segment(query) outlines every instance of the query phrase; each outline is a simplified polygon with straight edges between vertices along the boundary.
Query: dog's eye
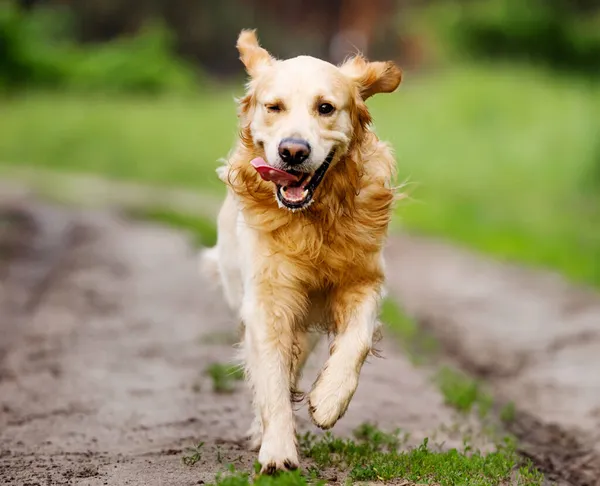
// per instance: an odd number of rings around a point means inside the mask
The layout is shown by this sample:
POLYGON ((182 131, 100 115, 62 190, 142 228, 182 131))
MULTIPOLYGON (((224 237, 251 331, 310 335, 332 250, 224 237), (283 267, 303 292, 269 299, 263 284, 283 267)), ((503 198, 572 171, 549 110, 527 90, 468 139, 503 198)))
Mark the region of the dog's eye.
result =
POLYGON ((265 106, 268 112, 279 112, 283 109, 282 108, 280 104, 266 104, 265 106))
POLYGON ((318 112, 323 115, 327 115, 331 114, 334 110, 335 108, 329 103, 323 103, 318 106, 318 112))

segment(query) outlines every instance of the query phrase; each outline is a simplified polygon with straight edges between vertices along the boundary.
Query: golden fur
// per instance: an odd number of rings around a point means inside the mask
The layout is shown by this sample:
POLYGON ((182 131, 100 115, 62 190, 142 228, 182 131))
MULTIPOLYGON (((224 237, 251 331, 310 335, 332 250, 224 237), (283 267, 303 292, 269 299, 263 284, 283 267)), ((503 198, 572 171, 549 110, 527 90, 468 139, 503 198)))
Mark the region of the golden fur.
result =
MULTIPOLYGON (((393 183, 395 176, 395 161, 388 146, 380 141, 369 129, 371 117, 358 87, 350 87, 354 91, 351 112, 353 135, 349 150, 328 172, 318 191, 318 197, 307 210, 296 212, 282 210, 273 196, 272 184, 262 180, 248 161, 264 155, 251 137, 248 118, 255 103, 253 89, 240 101, 240 143, 228 162, 227 184, 242 202, 246 222, 259 233, 264 243, 272 252, 272 258, 281 260, 287 271, 279 272, 278 285, 285 283, 288 290, 297 289, 299 294, 342 286, 351 287, 362 282, 381 284, 384 280, 379 258, 390 221, 395 194, 393 183)), ((357 57, 348 63, 365 67, 366 61, 361 57, 357 57)), ((367 78, 364 85, 372 85, 367 78)), ((259 56, 254 50, 251 55, 259 56)), ((365 76, 375 76, 369 72, 365 76)))
MULTIPOLYGON (((257 415, 251 434, 265 473, 297 466, 293 419, 290 404, 302 366, 315 343, 308 331, 319 329, 335 336, 330 359, 322 370, 309 395, 310 415, 318 426, 328 429, 344 414, 358 383, 358 375, 378 329, 375 320, 384 280, 382 253, 395 198, 395 162, 389 147, 369 129, 371 118, 364 100, 375 94, 394 91, 402 80, 399 69, 391 62, 368 62, 361 56, 355 56, 338 68, 312 58, 296 58, 304 70, 315 69, 323 78, 321 85, 330 85, 330 91, 316 97, 336 97, 339 113, 329 117, 320 117, 311 112, 303 123, 311 125, 319 153, 327 153, 333 145, 336 157, 316 190, 313 203, 305 209, 293 211, 281 207, 274 196, 274 183, 263 181, 249 161, 257 157, 268 159, 269 136, 284 119, 264 113, 262 103, 273 102, 271 90, 276 92, 276 102, 287 103, 285 85, 275 77, 273 65, 285 74, 285 69, 260 46, 253 31, 242 31, 237 46, 250 78, 246 94, 239 102, 240 137, 237 145, 218 175, 228 186, 228 195, 219 218, 219 243, 215 249, 208 250, 205 260, 218 266, 230 305, 239 312, 245 326, 244 341, 247 373, 254 392, 257 415)), ((300 101, 312 100, 311 95, 299 93, 300 101)), ((292 116, 286 123, 301 123, 292 116)))

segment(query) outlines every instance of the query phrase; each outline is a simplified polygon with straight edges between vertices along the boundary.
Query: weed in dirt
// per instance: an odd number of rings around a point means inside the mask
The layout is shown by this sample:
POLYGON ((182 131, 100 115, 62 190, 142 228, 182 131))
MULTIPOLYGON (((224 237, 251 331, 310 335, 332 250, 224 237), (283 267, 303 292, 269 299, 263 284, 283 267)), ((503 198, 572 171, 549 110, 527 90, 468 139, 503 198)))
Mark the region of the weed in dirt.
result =
POLYGON ((213 385, 213 390, 218 393, 229 393, 233 391, 235 387, 235 382, 240 381, 244 379, 244 374, 243 369, 239 366, 217 363, 213 363, 206 368, 206 373, 211 377, 213 385))
POLYGON ((476 405, 481 418, 485 418, 489 412, 493 404, 493 400, 491 396, 483 391, 479 382, 458 371, 444 365, 438 372, 436 379, 438 385, 444 397, 446 403, 463 413, 469 413, 476 405))
POLYGON ((463 450, 452 449, 448 451, 431 450, 427 439, 418 447, 402 451, 408 438, 399 431, 392 433, 383 432, 373 425, 367 423, 354 430, 354 439, 335 438, 330 432, 320 437, 307 433, 298 439, 302 454, 310 463, 303 474, 299 471, 284 472, 274 476, 259 476, 260 466, 256 462, 253 479, 251 474, 238 471, 230 465, 227 474, 218 474, 214 486, 277 485, 285 486, 314 484, 323 485, 323 472, 334 469, 346 475, 346 484, 374 481, 401 481, 412 484, 435 484, 443 486, 465 485, 474 486, 494 486, 514 481, 523 486, 541 486, 544 477, 528 462, 522 463, 516 452, 515 441, 506 437, 497 447, 496 451, 486 454, 472 449, 466 442, 463 450))
POLYGON ((363 442, 369 443, 376 447, 383 447, 389 450, 396 450, 406 444, 411 436, 407 433, 403 433, 399 428, 392 433, 387 433, 380 431, 374 424, 367 422, 362 424, 353 431, 353 434, 356 440, 363 442))
POLYGON ((196 246, 208 247, 216 245, 217 233, 216 224, 212 220, 195 215, 184 214, 164 208, 152 208, 140 212, 134 215, 142 219, 146 219, 154 221, 176 228, 185 230, 191 233, 194 237, 196 246))
POLYGON ((309 433, 302 436, 300 442, 303 454, 314 462, 314 466, 320 469, 333 467, 349 471, 348 480, 352 482, 363 481, 389 481, 401 479, 419 483, 447 485, 466 484, 473 486, 488 486, 497 485, 509 480, 516 474, 519 484, 532 486, 541 485, 542 477, 529 463, 520 465, 514 442, 507 438, 498 446, 496 451, 488 454, 473 450, 466 444, 463 450, 435 451, 430 448, 426 438, 419 447, 403 451, 397 450, 402 441, 398 433, 389 434, 381 431, 371 425, 364 425, 355 432, 356 440, 336 438, 327 432, 321 439, 309 433))
MULTIPOLYGON (((395 333, 415 364, 431 364, 439 350, 439 342, 405 314, 397 303, 390 298, 386 298, 383 302, 380 315, 383 322, 395 333)), ((493 405, 493 401, 491 396, 482 391, 480 383, 464 374, 446 366, 439 369, 436 378, 436 382, 442 393, 447 404, 464 413, 469 413, 476 404, 481 418, 485 418, 493 405)))
POLYGON ((202 447, 204 446, 204 442, 199 442, 196 446, 186 449, 187 454, 182 457, 182 461, 184 465, 188 466, 192 466, 196 464, 201 459, 202 455, 202 447))
POLYGON ((222 474, 217 476, 214 486, 244 486, 252 484, 260 486, 304 486, 309 484, 312 486, 320 486, 326 483, 323 481, 314 481, 307 478, 298 471, 284 472, 274 476, 258 476, 253 480, 248 473, 239 472, 231 469, 229 474, 225 475, 222 474))
POLYGON ((510 402, 503 406, 500 412, 500 418, 503 423, 508 424, 512 423, 515 419, 516 411, 515 406, 513 402, 510 402))
POLYGON ((439 350, 439 344, 436 339, 425 331, 416 323, 404 313, 398 304, 390 298, 385 298, 382 304, 380 315, 381 321, 387 325, 398 338, 414 364, 421 364, 433 356, 439 350))
POLYGON ((519 468, 517 476, 519 485, 540 485, 544 483, 544 477, 542 473, 536 469, 530 459, 527 459, 523 465, 519 468))

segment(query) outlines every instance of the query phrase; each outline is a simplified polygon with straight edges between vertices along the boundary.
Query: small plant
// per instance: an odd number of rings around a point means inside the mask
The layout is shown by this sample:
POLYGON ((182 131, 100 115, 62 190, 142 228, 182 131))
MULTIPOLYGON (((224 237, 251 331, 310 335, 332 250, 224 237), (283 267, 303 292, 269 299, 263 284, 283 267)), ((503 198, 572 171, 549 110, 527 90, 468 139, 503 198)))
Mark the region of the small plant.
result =
POLYGON ((207 368, 206 373, 211 377, 213 384, 213 390, 218 393, 230 393, 234 391, 236 381, 240 381, 244 379, 244 373, 242 368, 238 366, 228 365, 220 363, 213 363, 207 368))
POLYGON ((539 485, 543 484, 544 480, 543 474, 534 467, 531 461, 528 458, 524 465, 519 468, 518 477, 518 485, 525 485, 530 486, 539 485))
POLYGON ((187 448, 186 450, 187 454, 182 457, 182 461, 184 465, 188 466, 192 466, 196 464, 201 459, 202 455, 202 447, 204 446, 204 442, 199 442, 195 447, 187 448))
POLYGON ((396 450, 404 443, 408 440, 408 434, 401 438, 400 437, 400 430, 397 430, 392 433, 385 433, 380 430, 373 424, 366 422, 355 429, 353 435, 357 440, 370 443, 377 449, 392 451, 396 450))
POLYGON ((386 324, 399 339, 402 345, 409 355, 414 364, 419 364, 425 362, 433 356, 439 348, 439 344, 434 337, 429 334, 403 312, 401 308, 391 298, 385 298, 382 304, 380 316, 382 322, 386 324))
POLYGON ((509 402, 501 409, 500 413, 500 417, 501 421, 507 424, 512 423, 515 419, 516 412, 514 403, 513 402, 509 402))
POLYGON ((491 408, 493 401, 490 395, 481 390, 480 384, 462 373, 448 367, 442 367, 437 374, 437 382, 444 397, 445 403, 455 408, 462 413, 469 413, 476 404, 481 418, 485 417, 491 408))

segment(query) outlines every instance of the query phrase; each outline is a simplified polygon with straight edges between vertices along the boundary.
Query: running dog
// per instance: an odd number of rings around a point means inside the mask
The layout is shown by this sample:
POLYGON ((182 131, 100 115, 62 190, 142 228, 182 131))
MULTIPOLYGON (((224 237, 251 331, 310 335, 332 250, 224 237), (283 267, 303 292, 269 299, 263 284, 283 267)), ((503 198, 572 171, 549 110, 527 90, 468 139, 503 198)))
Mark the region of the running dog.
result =
POLYGON ((298 395, 296 387, 303 366, 317 341, 316 336, 326 333, 332 337, 329 357, 307 395, 310 417, 319 428, 329 429, 344 415, 358 384, 361 367, 371 351, 379 328, 378 311, 383 292, 384 268, 382 253, 395 199, 395 161, 390 147, 370 130, 371 116, 364 101, 375 94, 394 92, 401 82, 401 70, 392 62, 368 62, 360 53, 338 66, 306 55, 278 61, 259 45, 255 31, 243 30, 236 45, 250 79, 244 96, 239 101, 240 139, 224 164, 217 171, 228 192, 218 218, 218 241, 215 247, 203 251, 201 259, 203 270, 219 280, 228 304, 242 318, 244 338, 241 344, 247 379, 252 390, 255 419, 249 433, 264 474, 297 468, 299 464, 292 403, 298 395))

